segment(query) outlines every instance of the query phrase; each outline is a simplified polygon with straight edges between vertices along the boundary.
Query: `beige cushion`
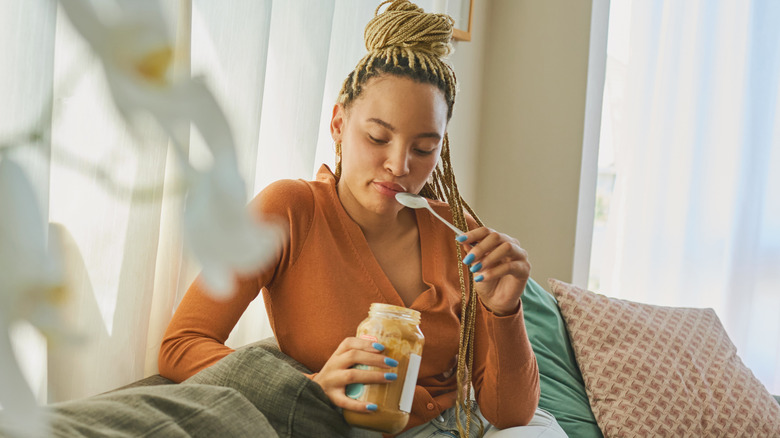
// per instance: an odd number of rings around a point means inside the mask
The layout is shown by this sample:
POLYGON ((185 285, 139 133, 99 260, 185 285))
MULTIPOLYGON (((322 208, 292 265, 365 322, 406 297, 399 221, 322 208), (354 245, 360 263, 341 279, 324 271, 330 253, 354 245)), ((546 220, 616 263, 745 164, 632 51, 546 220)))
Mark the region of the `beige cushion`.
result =
POLYGON ((551 278, 548 282, 559 305, 598 425, 606 437, 689 437, 780 437, 780 406, 737 356, 735 349, 713 309, 674 308, 649 305, 606 297, 551 278))

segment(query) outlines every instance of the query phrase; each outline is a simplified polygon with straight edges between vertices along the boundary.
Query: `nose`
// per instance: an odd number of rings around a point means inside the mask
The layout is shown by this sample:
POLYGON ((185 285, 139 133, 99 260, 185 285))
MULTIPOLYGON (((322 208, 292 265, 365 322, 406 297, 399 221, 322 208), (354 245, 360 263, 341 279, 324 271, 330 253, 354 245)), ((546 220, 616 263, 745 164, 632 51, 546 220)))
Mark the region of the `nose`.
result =
POLYGON ((385 165, 386 170, 394 176, 403 176, 408 174, 410 170, 409 166, 410 154, 406 148, 399 145, 390 149, 386 158, 385 165))

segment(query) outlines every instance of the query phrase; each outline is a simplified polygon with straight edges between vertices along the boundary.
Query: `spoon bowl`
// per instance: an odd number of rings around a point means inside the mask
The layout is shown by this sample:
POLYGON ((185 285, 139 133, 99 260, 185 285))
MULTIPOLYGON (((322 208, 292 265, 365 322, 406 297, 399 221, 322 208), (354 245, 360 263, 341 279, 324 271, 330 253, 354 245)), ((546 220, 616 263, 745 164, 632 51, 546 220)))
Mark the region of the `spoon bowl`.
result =
POLYGON ((417 209, 424 208, 431 212, 434 216, 446 225, 458 235, 464 234, 465 233, 453 225, 434 211, 427 201, 427 199, 419 195, 405 192, 400 192, 395 195, 396 200, 401 204, 412 209, 417 209))

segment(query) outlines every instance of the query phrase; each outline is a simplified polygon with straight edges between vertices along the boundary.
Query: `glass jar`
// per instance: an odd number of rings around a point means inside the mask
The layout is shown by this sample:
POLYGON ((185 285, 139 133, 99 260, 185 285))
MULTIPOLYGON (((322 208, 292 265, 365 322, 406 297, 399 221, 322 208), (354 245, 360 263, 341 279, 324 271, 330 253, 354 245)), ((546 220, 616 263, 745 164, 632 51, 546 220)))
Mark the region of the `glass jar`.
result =
POLYGON ((390 369, 361 365, 356 366, 362 369, 397 373, 397 380, 379 384, 352 384, 347 387, 347 396, 366 403, 375 403, 379 409, 368 413, 345 410, 344 415, 347 422, 354 426, 391 434, 397 433, 404 429, 409 419, 421 358, 424 341, 424 337, 419 327, 420 313, 415 310, 387 304, 374 303, 370 305, 369 316, 358 326, 357 337, 381 343, 385 348, 382 354, 398 361, 398 366, 390 369))

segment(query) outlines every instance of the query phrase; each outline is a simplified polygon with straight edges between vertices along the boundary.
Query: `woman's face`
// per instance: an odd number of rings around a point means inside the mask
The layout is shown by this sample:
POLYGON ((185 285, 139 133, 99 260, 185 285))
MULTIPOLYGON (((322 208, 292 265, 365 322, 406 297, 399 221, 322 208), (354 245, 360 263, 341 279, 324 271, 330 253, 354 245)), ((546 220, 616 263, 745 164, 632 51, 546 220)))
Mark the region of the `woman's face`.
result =
POLYGON ((438 161, 447 124, 447 105, 442 91, 433 85, 420 83, 411 79, 389 75, 384 75, 367 81, 360 97, 353 102, 347 110, 337 104, 334 110, 331 125, 333 140, 342 144, 342 173, 338 184, 340 199, 351 215, 371 213, 382 215, 395 214, 403 208, 393 197, 399 192, 418 193, 432 173, 438 161))

